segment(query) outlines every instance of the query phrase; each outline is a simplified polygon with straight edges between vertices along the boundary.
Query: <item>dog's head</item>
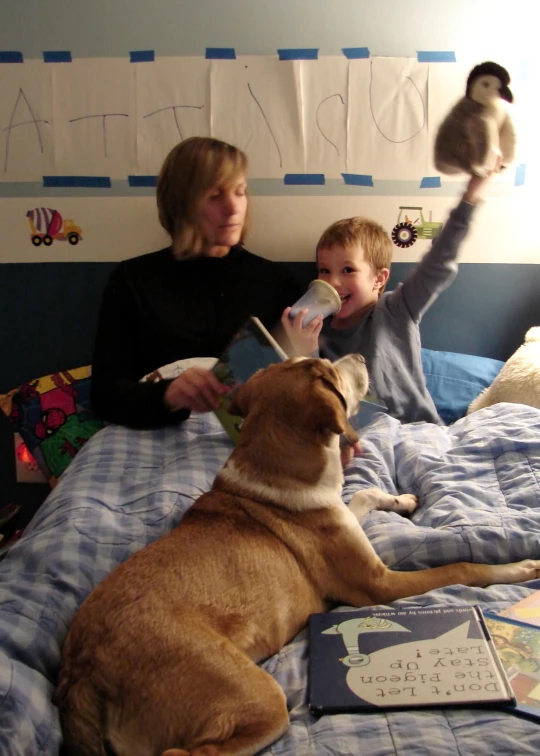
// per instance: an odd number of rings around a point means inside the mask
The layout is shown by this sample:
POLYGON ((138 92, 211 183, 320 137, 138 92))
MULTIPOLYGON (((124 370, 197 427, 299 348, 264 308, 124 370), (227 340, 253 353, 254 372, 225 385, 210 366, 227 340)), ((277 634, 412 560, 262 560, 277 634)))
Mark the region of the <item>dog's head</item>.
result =
POLYGON ((327 437, 331 434, 344 434, 351 443, 355 443, 359 438, 347 419, 357 412, 361 401, 367 392, 369 380, 364 358, 354 353, 344 357, 333 363, 325 359, 311 358, 294 358, 259 371, 237 390, 231 402, 229 411, 246 419, 242 427, 242 436, 250 426, 255 429, 258 423, 265 423, 258 429, 279 426, 293 427, 296 433, 305 437, 327 437))

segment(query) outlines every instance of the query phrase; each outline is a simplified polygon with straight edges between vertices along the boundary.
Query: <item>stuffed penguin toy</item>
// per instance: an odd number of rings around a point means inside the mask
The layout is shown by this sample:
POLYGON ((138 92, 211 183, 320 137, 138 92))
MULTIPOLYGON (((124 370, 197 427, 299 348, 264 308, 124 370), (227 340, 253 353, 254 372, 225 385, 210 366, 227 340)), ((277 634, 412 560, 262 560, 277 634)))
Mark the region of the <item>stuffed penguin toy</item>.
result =
POLYGON ((500 158, 500 169, 504 168, 515 159, 516 137, 509 106, 513 101, 513 95, 509 87, 510 77, 505 68, 493 62, 484 62, 474 67, 468 76, 465 96, 459 100, 441 124, 435 140, 435 166, 440 173, 447 174, 465 173, 482 177, 487 175, 495 169, 500 158))

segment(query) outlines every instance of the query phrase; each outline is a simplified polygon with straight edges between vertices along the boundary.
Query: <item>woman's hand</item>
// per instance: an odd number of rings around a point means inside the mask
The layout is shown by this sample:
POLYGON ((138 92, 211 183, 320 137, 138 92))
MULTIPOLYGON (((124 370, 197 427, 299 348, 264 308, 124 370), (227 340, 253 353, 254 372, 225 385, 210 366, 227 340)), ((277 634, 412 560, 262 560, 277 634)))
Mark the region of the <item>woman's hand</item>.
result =
POLYGON ((281 318, 281 323, 292 347, 292 352, 290 356, 309 356, 318 353, 318 340, 323 324, 323 317, 320 315, 315 318, 307 325, 303 328, 303 320, 308 311, 307 308, 301 310, 292 321, 289 315, 291 308, 287 307, 284 311, 281 318))
POLYGON ((190 367, 183 372, 169 384, 164 396, 164 402, 171 411, 176 411, 180 409, 187 409, 197 412, 204 413, 215 409, 219 406, 222 395, 230 391, 229 387, 221 383, 212 371, 199 367, 190 367))

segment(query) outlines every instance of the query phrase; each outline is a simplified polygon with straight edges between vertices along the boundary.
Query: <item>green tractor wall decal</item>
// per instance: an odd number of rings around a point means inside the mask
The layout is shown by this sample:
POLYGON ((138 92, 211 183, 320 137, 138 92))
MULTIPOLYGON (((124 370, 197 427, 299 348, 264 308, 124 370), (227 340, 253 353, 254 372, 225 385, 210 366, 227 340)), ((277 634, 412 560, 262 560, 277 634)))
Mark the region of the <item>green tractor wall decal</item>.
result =
POLYGON ((443 226, 443 222, 433 222, 431 218, 432 213, 429 214, 429 221, 425 220, 422 207, 404 206, 399 206, 400 210, 396 224, 393 229, 391 234, 392 240, 397 247, 406 248, 412 246, 417 239, 435 239, 440 233, 443 226), (402 217, 403 211, 416 211, 412 216, 413 219, 418 212, 419 215, 413 220, 406 214, 402 222, 402 217))

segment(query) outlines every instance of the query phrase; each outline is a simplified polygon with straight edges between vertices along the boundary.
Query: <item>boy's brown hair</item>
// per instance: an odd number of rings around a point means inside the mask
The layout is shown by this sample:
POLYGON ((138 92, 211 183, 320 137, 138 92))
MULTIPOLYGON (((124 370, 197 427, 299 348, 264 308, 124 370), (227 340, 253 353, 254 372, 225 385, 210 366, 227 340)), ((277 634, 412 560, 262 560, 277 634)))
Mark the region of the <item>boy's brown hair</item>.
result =
MULTIPOLYGON (((324 231, 317 244, 316 253, 317 257, 321 249, 328 249, 335 245, 348 249, 361 245, 365 261, 369 263, 375 273, 384 268, 390 269, 393 251, 392 243, 388 234, 381 225, 370 219, 362 217, 354 217, 336 221, 324 231)), ((385 285, 379 291, 379 296, 384 291, 385 285)))
MULTIPOLYGON (((200 216, 200 207, 204 195, 214 187, 227 187, 239 178, 246 176, 248 165, 247 155, 239 149, 218 139, 203 137, 192 137, 181 142, 172 149, 165 159, 158 178, 156 195, 160 223, 171 237, 174 256, 178 259, 198 257, 210 240, 204 238, 201 231, 200 216)), ((248 206, 240 243, 244 240, 248 228, 249 214, 249 197, 248 206)))

